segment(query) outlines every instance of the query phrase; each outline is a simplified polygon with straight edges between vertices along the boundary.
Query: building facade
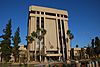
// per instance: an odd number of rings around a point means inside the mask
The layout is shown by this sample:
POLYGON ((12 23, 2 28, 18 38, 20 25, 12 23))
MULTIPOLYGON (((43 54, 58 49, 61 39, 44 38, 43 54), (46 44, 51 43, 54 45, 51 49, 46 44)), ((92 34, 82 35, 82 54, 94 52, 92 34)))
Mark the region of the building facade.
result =
POLYGON ((86 48, 71 48, 70 52, 71 50, 71 59, 74 60, 78 60, 87 59, 88 57, 88 55, 86 53, 86 48))
MULTIPOLYGON (((30 6, 29 8, 29 12, 28 27, 28 36, 30 36, 32 32, 38 30, 36 29, 41 28, 42 30, 42 28, 46 30, 46 34, 45 35, 41 41, 38 41, 38 39, 34 39, 36 40, 31 43, 28 43, 28 48, 29 52, 28 55, 29 55, 28 57, 30 61, 41 61, 56 60, 68 60, 70 57, 70 41, 66 33, 67 33, 68 27, 68 15, 67 11, 63 10, 59 10, 57 9, 44 7, 36 6, 30 6), (41 45, 38 44, 41 43, 41 45)), ((39 36, 41 34, 40 32, 39 36)))

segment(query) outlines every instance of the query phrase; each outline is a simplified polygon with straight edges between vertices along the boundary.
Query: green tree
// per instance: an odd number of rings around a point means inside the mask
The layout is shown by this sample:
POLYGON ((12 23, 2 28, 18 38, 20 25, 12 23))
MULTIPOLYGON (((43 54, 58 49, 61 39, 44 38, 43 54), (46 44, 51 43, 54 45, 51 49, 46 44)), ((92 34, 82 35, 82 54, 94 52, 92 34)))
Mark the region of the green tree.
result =
POLYGON ((14 37, 12 37, 13 43, 14 46, 12 50, 15 61, 16 63, 18 61, 19 55, 19 49, 18 51, 19 47, 18 45, 21 41, 20 34, 20 28, 18 27, 14 35, 14 37))
POLYGON ((95 37, 95 46, 98 47, 100 46, 100 41, 99 37, 95 37))
POLYGON ((99 37, 95 37, 95 52, 97 56, 100 54, 100 41, 99 37))
POLYGON ((89 58, 92 57, 98 56, 100 53, 100 41, 99 37, 94 37, 96 38, 91 40, 91 45, 87 47, 86 51, 89 56, 89 58))
POLYGON ((76 48, 78 48, 78 45, 76 45, 76 48))
POLYGON ((90 56, 94 57, 95 55, 94 47, 95 43, 94 44, 94 39, 92 39, 91 44, 91 51, 92 55, 90 56))
POLYGON ((2 38, 1 45, 1 52, 2 52, 1 56, 5 61, 6 62, 10 62, 8 61, 12 58, 10 57, 11 55, 11 45, 10 47, 11 43, 11 36, 12 32, 11 27, 12 27, 11 22, 11 18, 8 22, 8 24, 6 24, 6 28, 4 30, 3 28, 3 33, 5 33, 1 36, 0 37, 2 38))
POLYGON ((93 38, 91 42, 92 48, 94 48, 95 42, 94 44, 94 40, 93 38))

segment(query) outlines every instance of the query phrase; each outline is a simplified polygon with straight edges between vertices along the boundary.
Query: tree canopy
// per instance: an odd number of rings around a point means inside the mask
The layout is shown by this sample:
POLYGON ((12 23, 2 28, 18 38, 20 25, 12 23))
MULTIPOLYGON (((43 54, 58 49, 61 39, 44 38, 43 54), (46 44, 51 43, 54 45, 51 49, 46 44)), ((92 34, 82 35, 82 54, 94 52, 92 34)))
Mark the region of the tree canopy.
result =
POLYGON ((11 55, 12 55, 16 58, 18 58, 19 53, 18 50, 19 46, 17 45, 21 42, 20 38, 19 34, 20 36, 19 32, 20 34, 20 28, 18 27, 13 38, 12 33, 12 28, 11 30, 12 26, 12 20, 10 19, 6 25, 7 26, 3 29, 3 33, 0 37, 1 39, 0 44, 1 50, 0 48, 1 56, 1 60, 6 61, 4 62, 9 62, 10 58, 11 60, 11 55), (12 41, 10 40, 13 40, 13 43, 11 43, 12 41), (10 45, 15 45, 13 46, 10 45))
POLYGON ((6 24, 6 28, 4 30, 3 28, 3 33, 5 33, 1 36, 0 36, 3 40, 1 42, 1 53, 2 51, 1 57, 6 61, 4 62, 8 62, 11 58, 11 45, 10 47, 11 43, 11 35, 12 33, 11 26, 12 28, 11 21, 12 23, 11 18, 8 22, 8 24, 6 24))
POLYGON ((17 60, 19 57, 19 49, 18 51, 19 47, 18 45, 21 41, 20 34, 20 28, 18 27, 14 35, 14 37, 12 37, 13 43, 14 46, 12 50, 14 58, 15 58, 15 62, 19 60, 17 60))

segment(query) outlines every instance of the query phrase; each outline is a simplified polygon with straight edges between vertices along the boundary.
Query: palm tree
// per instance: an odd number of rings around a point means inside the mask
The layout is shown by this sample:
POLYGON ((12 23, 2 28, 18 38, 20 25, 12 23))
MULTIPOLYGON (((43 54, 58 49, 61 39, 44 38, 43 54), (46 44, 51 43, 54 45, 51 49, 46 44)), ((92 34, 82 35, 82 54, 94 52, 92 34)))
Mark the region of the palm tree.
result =
POLYGON ((74 36, 69 29, 68 31, 67 29, 67 34, 70 40, 71 40, 75 37, 74 36))
POLYGON ((67 42, 68 44, 69 38, 71 41, 74 37, 74 36, 69 29, 68 31, 67 29, 67 36, 68 34, 67 42))
MULTIPOLYGON (((46 33, 46 30, 42 28, 38 30, 37 29, 37 34, 39 30, 41 34, 37 35, 37 39, 39 40, 39 48, 40 60, 41 63, 41 41, 46 33)), ((43 45, 44 47, 44 44, 43 45)))
MULTIPOLYGON (((66 39, 67 43, 70 43, 68 42, 74 38, 74 36, 69 29, 68 31, 67 29, 67 33, 66 33, 68 37, 66 39)), ((70 44, 69 46, 68 49, 69 47, 68 51, 69 53, 70 48, 70 44)), ((66 58, 69 59, 69 57, 66 58)))
MULTIPOLYGON (((27 36, 27 39, 28 43, 32 43, 34 40, 38 39, 39 43, 39 47, 40 57, 40 63, 41 61, 41 41, 46 33, 46 30, 42 28, 41 29, 39 28, 35 31, 37 32, 33 31, 31 34, 31 36, 27 36), (41 34, 40 35, 40 33, 41 33, 41 34)), ((36 60, 36 44, 35 46, 35 62, 36 60)))
MULTIPOLYGON (((31 43, 35 40, 32 36, 26 36, 26 41, 27 39, 28 44, 31 43)), ((28 64, 30 60, 29 48, 31 46, 28 45, 28 64)))

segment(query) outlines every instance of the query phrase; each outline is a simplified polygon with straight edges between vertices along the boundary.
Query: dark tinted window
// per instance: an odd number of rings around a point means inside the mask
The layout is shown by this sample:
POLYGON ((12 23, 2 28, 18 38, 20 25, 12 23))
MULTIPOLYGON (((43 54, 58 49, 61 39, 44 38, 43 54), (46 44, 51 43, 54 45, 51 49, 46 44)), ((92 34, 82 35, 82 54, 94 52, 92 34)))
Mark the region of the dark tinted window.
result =
POLYGON ((35 14, 36 11, 31 11, 29 12, 35 14))
POLYGON ((63 17, 63 15, 60 16, 63 17))
POLYGON ((57 14, 57 17, 59 17, 59 14, 57 14))
POLYGON ((41 28, 44 28, 44 17, 41 17, 41 28))
POLYGON ((39 17, 37 17, 37 30, 39 27, 39 17))
POLYGON ((44 12, 41 12, 41 14, 44 14, 44 12))
POLYGON ((68 16, 66 15, 64 15, 64 18, 68 18, 68 16))
POLYGON ((47 13, 44 14, 52 16, 56 16, 56 14, 52 13, 45 12, 47 13))
POLYGON ((37 14, 40 14, 39 10, 38 12, 37 10, 37 14))

